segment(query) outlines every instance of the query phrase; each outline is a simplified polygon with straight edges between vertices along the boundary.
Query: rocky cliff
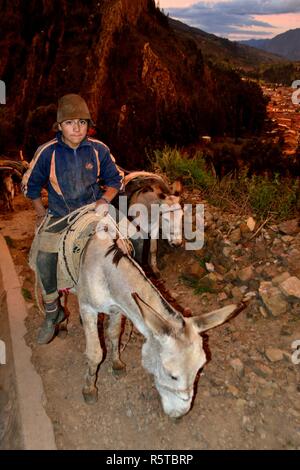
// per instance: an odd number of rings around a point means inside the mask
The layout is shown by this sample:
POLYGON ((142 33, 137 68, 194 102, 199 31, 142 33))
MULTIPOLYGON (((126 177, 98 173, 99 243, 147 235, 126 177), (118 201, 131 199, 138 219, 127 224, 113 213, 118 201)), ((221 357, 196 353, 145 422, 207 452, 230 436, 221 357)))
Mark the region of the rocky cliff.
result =
POLYGON ((28 160, 40 143, 52 137, 51 128, 55 118, 55 110, 58 97, 66 93, 75 92, 86 98, 97 126, 97 136, 109 145, 120 163, 132 167, 144 167, 145 148, 154 147, 165 143, 181 145, 196 141, 202 133, 216 134, 231 133, 236 135, 242 132, 258 130, 264 118, 264 103, 259 90, 243 81, 234 73, 213 68, 205 63, 200 49, 194 41, 181 38, 170 26, 167 19, 155 5, 154 0, 92 0, 87 4, 78 0, 33 0, 29 3, 22 0, 2 1, 0 23, 0 78, 5 81, 7 88, 7 104, 0 107, 0 152, 23 147, 28 160))

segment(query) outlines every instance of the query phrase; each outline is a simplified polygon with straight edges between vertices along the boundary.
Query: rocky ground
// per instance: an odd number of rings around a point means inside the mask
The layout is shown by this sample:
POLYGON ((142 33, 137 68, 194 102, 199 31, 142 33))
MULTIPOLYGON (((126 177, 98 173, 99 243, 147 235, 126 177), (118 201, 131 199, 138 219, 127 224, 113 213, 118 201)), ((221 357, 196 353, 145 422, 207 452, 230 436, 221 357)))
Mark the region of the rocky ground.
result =
MULTIPOLYGON (((208 332, 208 344, 211 356, 198 381, 194 403, 190 413, 179 421, 172 421, 163 414, 158 395, 151 377, 141 368, 140 351, 143 339, 127 322, 122 340, 124 350, 122 356, 127 365, 127 374, 119 379, 111 374, 110 345, 106 341, 106 357, 98 374, 99 402, 93 406, 86 406, 81 395, 85 366, 83 329, 80 324, 75 296, 70 296, 67 307, 71 311, 67 338, 57 337, 47 346, 38 346, 35 341, 41 318, 34 300, 34 279, 27 265, 27 256, 34 229, 34 215, 29 203, 19 195, 16 200, 16 210, 14 214, 1 213, 0 228, 7 241, 23 286, 23 294, 28 304, 27 333, 26 339, 32 350, 32 360, 43 381, 46 395, 45 407, 53 423, 58 448, 67 449, 300 449, 300 353, 293 342, 300 339, 300 231, 296 220, 274 225, 269 222, 261 226, 252 218, 222 212, 205 204, 205 243, 203 249, 196 252, 182 249, 172 250, 162 247, 160 254, 161 273, 166 287, 179 304, 190 308, 194 316, 248 297, 248 307, 227 324, 208 332)), ((185 196, 191 202, 199 202, 200 194, 196 192, 185 196)), ((99 321, 106 327, 106 322, 100 317, 99 321)))

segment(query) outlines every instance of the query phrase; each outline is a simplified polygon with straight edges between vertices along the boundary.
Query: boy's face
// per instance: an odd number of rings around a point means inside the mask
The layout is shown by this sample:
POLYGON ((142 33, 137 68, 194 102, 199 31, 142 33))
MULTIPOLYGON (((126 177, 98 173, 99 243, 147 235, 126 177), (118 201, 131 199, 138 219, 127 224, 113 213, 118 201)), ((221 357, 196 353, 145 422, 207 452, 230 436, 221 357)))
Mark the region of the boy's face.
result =
POLYGON ((77 148, 84 138, 86 137, 88 128, 88 121, 84 119, 75 119, 69 120, 64 121, 58 125, 59 130, 62 131, 63 141, 72 148, 77 148))

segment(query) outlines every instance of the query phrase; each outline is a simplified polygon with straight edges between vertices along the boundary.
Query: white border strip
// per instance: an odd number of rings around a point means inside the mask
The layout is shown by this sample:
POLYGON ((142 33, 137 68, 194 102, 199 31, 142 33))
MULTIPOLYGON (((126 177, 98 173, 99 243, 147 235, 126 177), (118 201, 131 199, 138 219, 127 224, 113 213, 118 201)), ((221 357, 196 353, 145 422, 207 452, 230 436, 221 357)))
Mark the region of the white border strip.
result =
POLYGON ((9 251, 4 238, 0 232, 0 268, 2 272, 3 286, 7 294, 7 306, 10 332, 12 343, 13 357, 16 376, 17 393, 19 405, 20 415, 22 440, 25 450, 57 450, 52 423, 45 411, 43 404, 46 400, 41 378, 35 370, 31 361, 31 350, 26 344, 24 336, 27 332, 25 325, 25 320, 27 313, 25 302, 22 296, 20 283, 9 251))

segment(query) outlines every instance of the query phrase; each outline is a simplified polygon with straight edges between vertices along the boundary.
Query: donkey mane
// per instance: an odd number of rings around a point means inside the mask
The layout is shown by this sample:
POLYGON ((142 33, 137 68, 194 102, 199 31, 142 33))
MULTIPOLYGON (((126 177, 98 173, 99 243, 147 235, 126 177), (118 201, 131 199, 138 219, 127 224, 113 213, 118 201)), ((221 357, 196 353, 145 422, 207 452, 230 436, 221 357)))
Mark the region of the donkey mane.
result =
POLYGON ((151 281, 146 275, 145 273, 138 263, 130 256, 120 249, 118 245, 116 240, 112 240, 113 242, 111 246, 107 250, 104 257, 108 257, 111 254, 113 254, 112 263, 117 266, 122 258, 126 259, 133 267, 137 269, 149 286, 158 294, 163 305, 168 313, 173 316, 178 320, 180 320, 184 325, 184 320, 180 312, 176 311, 167 301, 159 290, 151 281))
POLYGON ((126 253, 120 249, 118 245, 117 244, 117 240, 113 240, 113 244, 110 246, 105 254, 105 258, 106 257, 111 254, 113 254, 112 263, 118 266, 118 265, 120 261, 123 257, 128 257, 126 253))
POLYGON ((171 193, 169 186, 164 181, 161 177, 157 176, 144 176, 140 177, 137 177, 126 184, 126 192, 128 196, 129 201, 133 195, 139 192, 143 193, 148 192, 152 192, 156 189, 169 196, 171 193))

